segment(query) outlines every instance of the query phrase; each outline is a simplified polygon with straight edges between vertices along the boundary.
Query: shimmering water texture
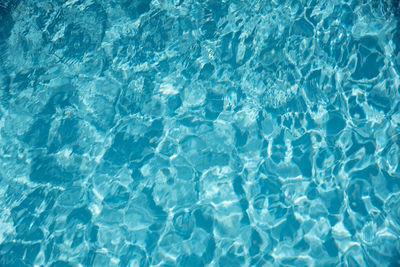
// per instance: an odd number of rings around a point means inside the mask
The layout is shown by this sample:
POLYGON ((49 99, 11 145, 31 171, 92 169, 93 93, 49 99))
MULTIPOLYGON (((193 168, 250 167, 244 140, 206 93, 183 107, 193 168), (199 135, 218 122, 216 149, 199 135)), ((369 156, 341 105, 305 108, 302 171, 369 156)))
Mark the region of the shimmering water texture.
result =
POLYGON ((400 266, 400 13, 398 1, 374 0, 341 1, 177 0, 53 0, 1 0, 0 8, 0 266, 274 266, 400 266))

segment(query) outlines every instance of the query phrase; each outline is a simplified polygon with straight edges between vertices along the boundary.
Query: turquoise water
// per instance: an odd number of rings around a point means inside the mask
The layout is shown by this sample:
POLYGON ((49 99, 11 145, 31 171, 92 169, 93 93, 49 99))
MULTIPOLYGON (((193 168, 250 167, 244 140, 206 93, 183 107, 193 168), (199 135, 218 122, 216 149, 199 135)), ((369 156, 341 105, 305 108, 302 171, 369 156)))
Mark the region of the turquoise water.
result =
POLYGON ((347 1, 171 0, 53 0, 1 0, 0 6, 0 266, 310 266, 400 266, 400 9, 398 1, 372 0, 347 1))

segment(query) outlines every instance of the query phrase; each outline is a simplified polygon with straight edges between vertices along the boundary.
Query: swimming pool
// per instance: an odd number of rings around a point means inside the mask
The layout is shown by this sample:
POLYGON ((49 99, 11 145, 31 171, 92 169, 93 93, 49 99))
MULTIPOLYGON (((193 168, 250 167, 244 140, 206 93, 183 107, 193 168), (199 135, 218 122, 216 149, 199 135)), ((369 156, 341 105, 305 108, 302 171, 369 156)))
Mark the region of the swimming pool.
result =
POLYGON ((81 0, 57 1, 2 0, 0 7, 0 266, 383 266, 398 266, 400 258, 400 10, 398 1, 211 0, 206 1, 188 0, 81 0))

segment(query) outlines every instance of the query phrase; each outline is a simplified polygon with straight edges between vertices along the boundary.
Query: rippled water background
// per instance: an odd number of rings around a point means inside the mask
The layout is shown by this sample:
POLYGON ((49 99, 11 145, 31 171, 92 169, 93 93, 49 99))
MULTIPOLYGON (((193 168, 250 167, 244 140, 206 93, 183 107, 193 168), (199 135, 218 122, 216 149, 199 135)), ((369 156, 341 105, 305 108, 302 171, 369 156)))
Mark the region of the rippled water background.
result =
POLYGON ((1 0, 0 9, 0 266, 396 266, 400 265, 400 78, 400 14, 398 1, 347 1, 171 0, 75 0, 65 1, 1 0))

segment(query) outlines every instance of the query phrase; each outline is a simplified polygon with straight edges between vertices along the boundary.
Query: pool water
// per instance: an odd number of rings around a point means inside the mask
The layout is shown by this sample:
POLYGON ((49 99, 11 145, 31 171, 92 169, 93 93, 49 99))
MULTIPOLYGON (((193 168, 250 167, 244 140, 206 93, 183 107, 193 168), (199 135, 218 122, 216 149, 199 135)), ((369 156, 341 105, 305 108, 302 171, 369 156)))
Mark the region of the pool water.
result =
POLYGON ((0 9, 0 266, 351 266, 400 266, 400 1, 378 0, 267 0, 54 0, 1 0, 0 9))

